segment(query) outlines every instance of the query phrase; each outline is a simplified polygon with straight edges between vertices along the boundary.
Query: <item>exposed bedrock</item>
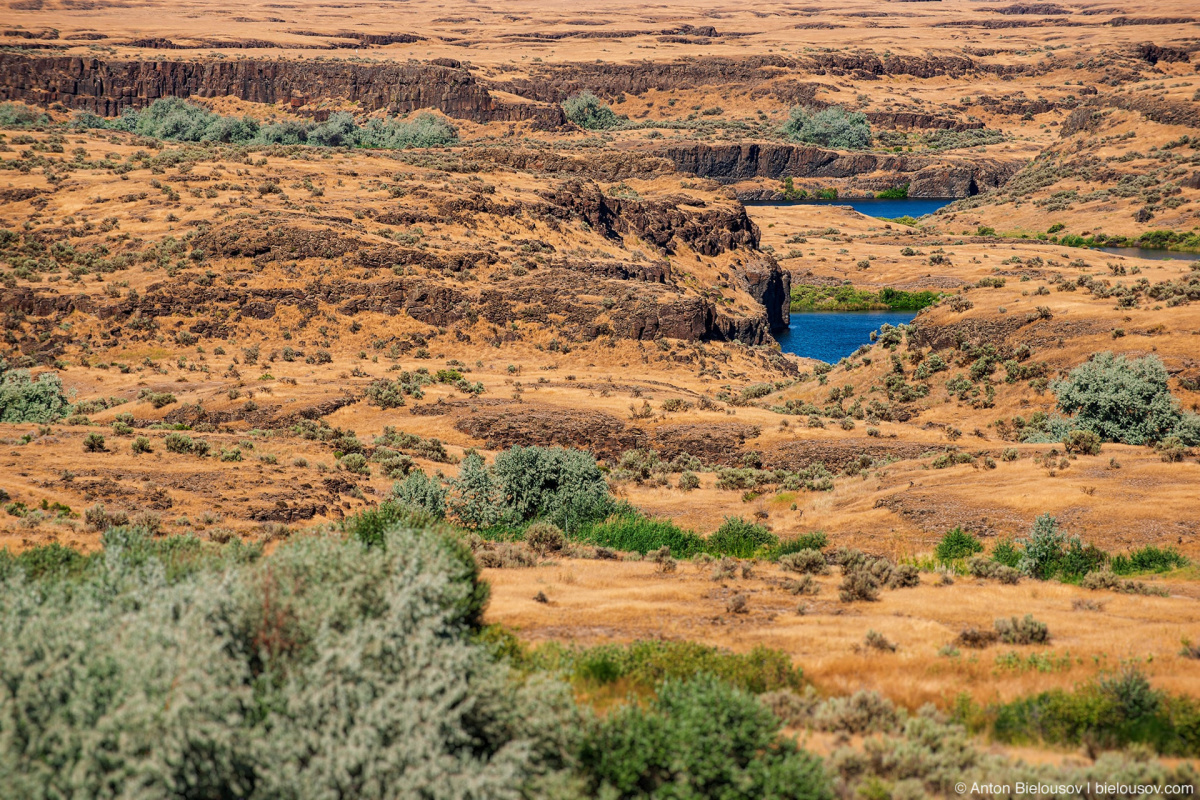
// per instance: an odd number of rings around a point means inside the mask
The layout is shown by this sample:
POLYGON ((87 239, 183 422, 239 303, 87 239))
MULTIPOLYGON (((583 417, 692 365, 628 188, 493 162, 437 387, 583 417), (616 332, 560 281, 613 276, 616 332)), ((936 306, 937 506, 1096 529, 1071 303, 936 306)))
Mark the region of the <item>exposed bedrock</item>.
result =
POLYGON ((773 332, 789 327, 791 275, 789 271, 782 270, 776 262, 768 258, 753 263, 744 269, 748 293, 766 309, 768 325, 773 332))
POLYGON ((45 106, 57 102, 69 107, 112 117, 127 108, 140 108, 162 97, 234 97, 251 102, 270 103, 284 102, 299 106, 321 99, 340 98, 359 103, 364 110, 386 109, 401 114, 423 108, 435 108, 451 116, 482 123, 530 120, 543 127, 557 127, 566 123, 560 107, 535 103, 506 103, 495 99, 460 63, 447 59, 424 63, 355 64, 343 61, 299 62, 248 59, 235 61, 130 61, 72 57, 33 57, 8 52, 0 55, 0 99, 17 100, 45 106))
POLYGON ((526 76, 497 82, 495 87, 532 99, 544 102, 560 102, 572 94, 586 89, 610 99, 625 93, 638 95, 651 90, 693 89, 703 86, 742 84, 751 87, 760 87, 766 82, 792 79, 803 76, 832 74, 901 75, 923 78, 946 76, 960 77, 974 71, 1001 74, 1029 72, 1032 68, 1025 65, 990 64, 963 56, 881 56, 870 53, 820 53, 795 58, 778 55, 762 55, 737 58, 710 57, 661 62, 644 61, 631 63, 591 62, 532 65, 526 76))
POLYGON ((679 170, 726 183, 758 179, 781 180, 786 177, 801 178, 850 178, 878 174, 894 175, 897 182, 908 182, 910 197, 966 197, 1001 185, 1020 169, 1023 162, 994 159, 958 160, 891 154, 839 152, 811 146, 767 143, 746 143, 722 145, 690 144, 669 147, 660 152, 679 170))
POLYGON ((685 244, 701 255, 712 256, 731 250, 757 248, 760 232, 739 202, 730 206, 706 206, 704 202, 685 196, 648 200, 608 196, 602 193, 598 185, 592 181, 571 180, 541 193, 553 209, 564 215, 576 216, 588 222, 592 228, 608 236, 631 233, 670 254, 679 243, 685 244))

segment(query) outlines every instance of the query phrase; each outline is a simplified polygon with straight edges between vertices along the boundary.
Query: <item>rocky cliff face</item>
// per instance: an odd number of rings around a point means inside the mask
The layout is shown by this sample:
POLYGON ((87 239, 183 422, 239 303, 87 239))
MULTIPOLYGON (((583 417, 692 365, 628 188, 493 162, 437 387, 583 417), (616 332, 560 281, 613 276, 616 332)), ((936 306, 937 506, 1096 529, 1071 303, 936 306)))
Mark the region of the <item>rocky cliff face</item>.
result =
POLYGON ((773 332, 789 327, 790 322, 790 303, 791 273, 780 268, 773 258, 767 257, 746 267, 744 272, 748 291, 766 310, 768 327, 773 332))
POLYGON ((692 89, 703 86, 747 84, 760 90, 767 82, 780 81, 780 90, 790 87, 795 91, 794 78, 798 75, 815 75, 860 73, 873 76, 902 75, 923 78, 943 76, 961 76, 969 72, 1020 73, 1030 69, 1022 65, 996 65, 963 56, 926 57, 892 56, 885 58, 871 54, 823 53, 794 58, 777 55, 763 55, 738 58, 713 57, 662 62, 615 63, 609 62, 590 62, 534 65, 527 76, 497 83, 497 87, 525 97, 545 102, 559 102, 576 92, 586 89, 610 99, 625 93, 639 95, 650 90, 692 89))
POLYGON ((530 120, 545 128, 566 124, 560 107, 531 103, 500 103, 464 68, 452 60, 417 64, 356 64, 345 62, 300 62, 255 60, 223 61, 111 61, 72 57, 33 57, 9 53, 0 55, 0 99, 48 105, 57 101, 68 107, 113 117, 127 108, 139 108, 163 97, 233 97, 252 102, 270 103, 285 102, 298 107, 319 99, 338 98, 356 102, 365 110, 387 109, 400 114, 423 108, 436 108, 451 116, 478 122, 530 120))
POLYGON ((552 208, 565 215, 576 215, 587 221, 592 228, 609 236, 630 233, 652 244, 663 252, 672 253, 678 242, 686 244, 701 255, 714 256, 737 248, 757 249, 760 233, 740 203, 730 207, 705 207, 692 198, 682 197, 645 200, 604 196, 596 183, 572 180, 542 193, 552 208))
POLYGON ((850 153, 827 150, 812 146, 764 143, 719 145, 691 144, 668 147, 661 152, 678 170, 727 183, 757 179, 781 180, 786 177, 801 178, 848 178, 876 173, 895 175, 894 183, 909 182, 909 195, 920 197, 965 197, 1002 184, 1021 167, 1019 162, 1007 162, 991 159, 967 161, 875 153, 850 153))

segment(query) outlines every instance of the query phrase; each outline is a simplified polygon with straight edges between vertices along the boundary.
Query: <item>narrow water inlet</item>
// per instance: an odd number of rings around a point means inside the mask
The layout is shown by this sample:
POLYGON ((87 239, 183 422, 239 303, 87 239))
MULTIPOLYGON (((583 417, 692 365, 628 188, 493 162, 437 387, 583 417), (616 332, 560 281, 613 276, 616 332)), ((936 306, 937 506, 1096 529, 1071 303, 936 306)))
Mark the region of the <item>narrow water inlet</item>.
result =
POLYGON ((895 326, 909 323, 916 315, 916 311, 860 311, 856 312, 799 312, 790 314, 790 327, 777 333, 776 337, 784 353, 834 363, 851 354, 862 345, 871 343, 871 332, 877 331, 885 324, 895 326))

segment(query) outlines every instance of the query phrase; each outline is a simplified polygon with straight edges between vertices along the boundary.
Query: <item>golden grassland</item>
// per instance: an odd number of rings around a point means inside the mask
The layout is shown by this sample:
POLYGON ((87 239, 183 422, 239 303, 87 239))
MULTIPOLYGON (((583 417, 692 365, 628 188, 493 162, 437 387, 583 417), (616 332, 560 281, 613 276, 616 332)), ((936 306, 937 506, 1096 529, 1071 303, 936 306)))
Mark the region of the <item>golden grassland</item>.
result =
MULTIPOLYGON (((996 421, 1054 410, 1053 392, 1000 379, 990 408, 958 401, 937 375, 910 420, 819 427, 770 409, 793 399, 823 405, 834 386, 868 399, 892 369, 889 352, 876 345, 867 364, 836 367, 824 381, 795 381, 816 363, 732 342, 636 342, 607 336, 552 350, 562 320, 463 323, 440 330, 406 315, 367 310, 350 316, 323 300, 307 311, 282 304, 271 320, 232 316, 223 333, 186 346, 173 336, 196 323, 186 307, 158 317, 157 336, 108 341, 109 322, 77 307, 46 325, 27 310, 6 317, 5 333, 26 342, 61 339, 57 371, 75 401, 117 397, 126 403, 89 414, 91 424, 0 424, 0 489, 30 510, 64 503, 72 514, 19 517, 0 510, 0 547, 19 549, 56 542, 90 551, 101 538, 80 516, 91 505, 155 514, 163 532, 274 541, 310 526, 331 525, 388 497, 392 479, 341 470, 333 447, 291 434, 294 420, 314 415, 369 442, 387 426, 442 441, 455 459, 473 447, 490 458, 500 448, 459 430, 463 417, 494 406, 518 421, 531 410, 606 415, 649 434, 675 427, 755 426, 741 448, 772 457, 789 449, 917 447, 917 454, 836 478, 833 491, 753 494, 717 489, 713 470, 701 473, 699 490, 614 481, 614 493, 646 513, 708 535, 729 515, 758 519, 783 539, 823 529, 833 544, 906 560, 928 556, 946 530, 962 524, 993 542, 1027 533, 1036 515, 1054 513, 1069 532, 1115 553, 1153 543, 1200 560, 1197 458, 1168 463, 1150 448, 1105 443, 1101 454, 1044 460, 1062 445, 1007 442, 996 421), (476 398, 439 383, 402 408, 382 410, 362 396, 371 381, 451 362, 486 390, 476 398), (187 403, 233 418, 201 434, 215 452, 241 450, 240 462, 167 453, 159 424, 187 403), (376 349, 374 341, 429 336, 428 359, 376 349), (328 365, 270 359, 287 345, 332 353, 328 365), (762 381, 776 390, 749 405, 715 400, 762 381), (934 470, 933 459, 948 450, 980 454, 976 462, 934 470), (141 391, 174 394, 178 403, 155 409, 141 391), (84 438, 95 431, 107 438, 104 452, 84 452, 84 438), (139 421, 130 436, 110 429, 123 412, 139 421), (134 455, 133 436, 148 436, 154 452, 134 455), (667 411, 664 400, 714 405, 667 411), (257 364, 244 363, 251 344, 262 350, 257 364), (649 418, 630 418, 646 402, 649 418)), ((1057 53, 1062 65, 1038 74, 975 73, 967 77, 796 73, 819 102, 872 111, 911 111, 979 121, 1005 135, 1002 142, 948 152, 948 159, 1017 162, 1095 157, 1122 175, 1139 175, 1176 158, 1165 145, 1196 134, 1193 126, 1154 122, 1135 111, 1114 109, 1085 137, 1061 137, 1067 104, 1034 114, 1003 113, 980 98, 1070 100, 1086 87, 1134 99, 1193 104, 1200 81, 1193 62, 1160 62, 1150 78, 1111 88, 1105 56, 1148 43, 1194 49, 1197 23, 1117 25, 1106 15, 1071 14, 1072 27, 1035 14, 1030 25, 988 29, 992 5, 968 1, 837 5, 600 2, 584 8, 543 2, 378 4, 163 2, 80 4, 47 0, 7 4, 5 29, 59 32, 40 41, 81 57, 214 60, 261 59, 459 60, 492 85, 531 76, 548 66, 865 51, 920 57, 985 53, 992 63, 1025 65, 1057 53), (416 33, 415 43, 338 50, 313 33, 416 33), (664 28, 716 26, 706 43, 660 40, 664 28), (279 44, 234 50, 188 45, 212 38, 279 44), (183 49, 166 51, 130 44, 153 36, 171 38, 183 49)), ((1195 567, 1148 579, 1170 597, 1123 595, 1028 579, 1013 587, 960 576, 949 586, 926 572, 919 587, 883 592, 879 603, 839 603, 836 575, 822 577, 817 597, 797 598, 784 591, 779 567, 758 563, 751 578, 715 582, 695 563, 663 575, 652 562, 562 559, 536 567, 484 571, 493 593, 487 621, 510 626, 528 643, 688 639, 746 652, 759 644, 784 650, 824 693, 876 689, 906 707, 950 706, 961 693, 983 704, 1074 685, 1133 661, 1162 689, 1200 697, 1200 662, 1179 655, 1182 639, 1200 639, 1195 567), (967 625, 990 630, 995 618, 1028 613, 1050 626, 1050 645, 942 652, 967 625), (894 653, 867 652, 862 643, 872 629, 899 645, 894 653), (725 610, 733 594, 747 595, 748 614, 725 610)), ((55 181, 42 170, 0 172, 0 189, 42 193, 0 203, 0 227, 56 235, 91 224, 72 244, 118 248, 184 237, 204 225, 335 230, 377 247, 414 235, 429 253, 498 253, 468 279, 415 266, 405 275, 460 289, 506 280, 524 238, 584 257, 632 262, 634 252, 667 262, 694 295, 721 284, 731 315, 753 315, 759 305, 730 275, 764 253, 736 251, 704 256, 682 243, 665 256, 634 236, 606 237, 575 220, 559 225, 487 211, 405 226, 375 221, 378 212, 433 209, 486 187, 496 204, 531 203, 565 176, 487 163, 487 148, 543 147, 587 163, 650 156, 668 144, 740 142, 737 130, 538 131, 525 124, 478 125, 454 118, 460 145, 421 154, 280 148, 114 175, 109 169, 75 170, 55 181), (445 163, 479 156, 477 172, 454 172, 445 163), (396 198, 387 191, 393 182, 418 190, 396 198), (176 188, 182 199, 167 200, 155 182, 176 188)), ((914 226, 875 219, 838 206, 750 207, 762 245, 797 282, 962 293, 973 308, 932 307, 916 318, 919 330, 1011 348, 1026 343, 1054 379, 1101 350, 1162 358, 1181 406, 1200 410, 1200 312, 1196 304, 1123 308, 1085 291, 1059 292, 1056 285, 1090 275, 1114 283, 1178 281, 1192 265, 1068 248, 1035 238, 1057 223, 1072 235, 1197 229, 1200 186, 1177 186, 1182 203, 1137 223, 1137 198, 1079 199, 1048 208, 1055 192, 1098 188, 1069 169, 1053 181, 996 203, 968 201, 914 226)), ((724 121, 783 123, 791 103, 757 87, 686 86, 607 98, 632 121, 680 120, 718 106, 724 121)), ((311 284, 385 279, 338 257, 271 261, 210 255, 205 265, 219 290, 306 292, 311 284)), ((778 181, 754 180, 730 186, 665 170, 599 182, 599 188, 696 208, 735 209, 737 191, 779 190, 778 181)), ((114 274, 18 281, 0 291, 87 297, 99 305, 173 286, 163 270, 139 264, 114 274)), ((127 158, 151 145, 125 134, 69 132, 56 158, 127 158)), ((196 99, 216 111, 273 120, 355 107, 338 98, 319 98, 300 110, 226 98, 196 99)), ((1133 17, 1191 17, 1194 3, 1139 1, 1118 11, 1133 17)), ((5 130, 5 161, 34 151, 5 130)), ((798 188, 848 188, 846 178, 800 180, 798 188)), ((417 467, 453 477, 458 467, 417 456, 417 467)), ((576 298, 597 301, 600 289, 581 279, 576 298)), ((814 733, 805 741, 820 751, 831 743, 814 733)), ((1031 747, 1021 757, 1060 757, 1031 747)), ((1181 156, 1179 182, 1195 168, 1181 156)))
POLYGON ((493 592, 487 619, 514 628, 523 639, 536 643, 557 640, 585 644, 655 638, 698 641, 743 652, 762 645, 787 652, 820 690, 834 695, 874 689, 912 710, 928 702, 948 708, 961 693, 978 703, 1004 701, 1057 687, 1068 688, 1127 663, 1137 663, 1159 688, 1195 695, 1200 665, 1179 655, 1182 640, 1198 636, 1195 611, 1200 594, 1190 580, 1156 579, 1154 585, 1169 588, 1171 597, 1143 597, 1088 590, 1054 582, 1026 581, 1011 587, 960 575, 951 586, 940 585, 936 576, 925 574, 919 587, 882 592, 879 602, 842 604, 837 598, 838 575, 819 578, 821 589, 817 596, 796 598, 780 586, 787 573, 770 563, 756 564, 751 579, 711 580, 712 567, 683 562, 675 574, 663 574, 652 561, 612 562, 565 559, 526 569, 484 570, 493 592), (990 631, 996 618, 1030 614, 1048 625, 1052 637, 1049 645, 1020 647, 999 644, 983 649, 956 648, 951 656, 942 652, 966 626, 990 631), (894 653, 871 651, 862 643, 870 630, 878 631, 899 647, 894 653), (725 602, 736 593, 747 597, 747 613, 729 614, 725 602), (1097 610, 1079 610, 1072 604, 1082 599, 1099 605, 1097 610), (540 591, 549 603, 533 601, 540 591))

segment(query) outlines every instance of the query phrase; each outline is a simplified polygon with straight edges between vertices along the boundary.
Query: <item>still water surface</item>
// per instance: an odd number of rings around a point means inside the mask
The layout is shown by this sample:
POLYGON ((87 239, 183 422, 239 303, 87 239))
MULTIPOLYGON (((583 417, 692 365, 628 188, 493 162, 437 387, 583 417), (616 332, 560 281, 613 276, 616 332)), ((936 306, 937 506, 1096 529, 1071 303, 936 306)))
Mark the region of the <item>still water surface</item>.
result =
POLYGON ((831 205, 838 206, 847 206, 864 215, 891 219, 904 216, 920 217, 934 212, 952 202, 954 198, 909 198, 893 200, 886 200, 870 198, 848 198, 831 201, 801 201, 795 202, 753 201, 745 202, 746 206, 760 206, 793 207, 799 211, 805 206, 831 205))
POLYGON ((916 312, 868 311, 864 312, 814 312, 794 313, 790 314, 790 329, 776 335, 784 352, 807 358, 813 358, 830 363, 834 363, 851 354, 861 345, 870 343, 870 333, 885 324, 896 326, 908 323, 916 316, 916 312))

